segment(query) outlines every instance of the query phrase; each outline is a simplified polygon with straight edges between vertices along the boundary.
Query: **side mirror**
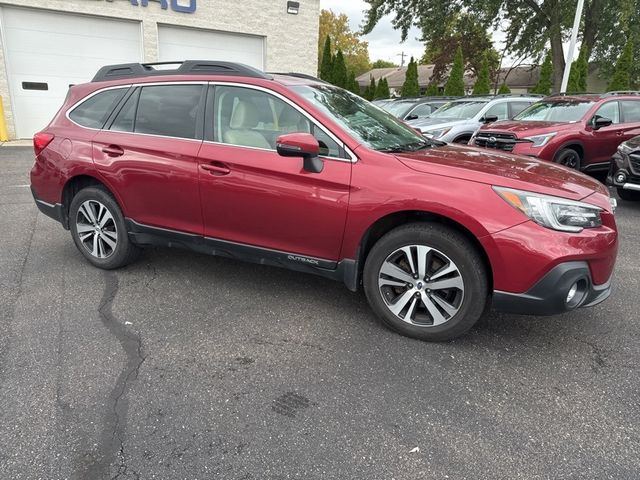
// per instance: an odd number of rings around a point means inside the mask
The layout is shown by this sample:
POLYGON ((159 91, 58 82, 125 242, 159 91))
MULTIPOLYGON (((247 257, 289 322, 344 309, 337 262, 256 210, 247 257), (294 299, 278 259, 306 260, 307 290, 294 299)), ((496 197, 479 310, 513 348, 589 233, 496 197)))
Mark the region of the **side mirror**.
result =
POLYGON ((598 129, 609 126, 613 124, 613 122, 611 119, 597 115, 595 115, 592 120, 591 123, 594 130, 598 130, 598 129))
POLYGON ((414 120, 419 118, 418 115, 414 114, 412 114, 405 117, 406 122, 407 121, 414 120))
POLYGON ((319 173, 323 171, 324 162, 319 158, 320 148, 319 142, 310 133, 292 133, 279 136, 276 141, 276 148, 279 155, 286 157, 303 157, 303 169, 312 173, 319 173))
POLYGON ((485 124, 492 123, 498 121, 498 116, 494 115, 489 115, 481 118, 480 121, 481 122, 485 124))

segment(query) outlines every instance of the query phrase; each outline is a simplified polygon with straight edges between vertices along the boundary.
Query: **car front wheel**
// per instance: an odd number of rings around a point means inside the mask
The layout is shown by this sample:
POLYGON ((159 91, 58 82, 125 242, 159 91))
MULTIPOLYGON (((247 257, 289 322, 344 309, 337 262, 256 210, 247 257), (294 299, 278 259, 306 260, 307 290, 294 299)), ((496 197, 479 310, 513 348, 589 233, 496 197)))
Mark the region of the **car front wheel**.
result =
POLYGON ((554 160, 556 164, 557 163, 573 169, 580 170, 581 168, 581 159, 579 154, 577 151, 570 148, 566 148, 559 151, 556 155, 554 160))
POLYGON ((386 234, 372 248, 366 260, 363 279, 365 292, 371 307, 386 326, 406 336, 428 341, 446 341, 461 335, 470 329, 482 315, 488 300, 488 280, 485 266, 475 247, 464 235, 444 225, 428 223, 415 223, 399 227, 386 234))

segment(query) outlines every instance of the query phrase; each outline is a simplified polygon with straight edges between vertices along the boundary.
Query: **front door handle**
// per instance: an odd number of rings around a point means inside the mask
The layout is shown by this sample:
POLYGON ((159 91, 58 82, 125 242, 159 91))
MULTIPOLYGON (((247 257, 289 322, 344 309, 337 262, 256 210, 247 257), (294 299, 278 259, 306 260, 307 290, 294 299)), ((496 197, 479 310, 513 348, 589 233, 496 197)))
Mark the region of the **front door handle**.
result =
POLYGON ((124 155, 124 150, 120 147, 116 145, 110 145, 101 149, 106 154, 111 157, 118 157, 124 155))
POLYGON ((210 162, 212 163, 202 164, 200 166, 203 170, 207 171, 213 175, 220 176, 227 175, 231 171, 228 166, 221 162, 210 162))

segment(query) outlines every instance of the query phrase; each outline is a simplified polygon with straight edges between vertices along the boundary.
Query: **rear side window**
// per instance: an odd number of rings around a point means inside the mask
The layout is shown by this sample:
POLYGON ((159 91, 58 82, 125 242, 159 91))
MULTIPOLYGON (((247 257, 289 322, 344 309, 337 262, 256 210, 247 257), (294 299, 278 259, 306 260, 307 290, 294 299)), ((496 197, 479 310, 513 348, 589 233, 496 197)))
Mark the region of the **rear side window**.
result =
POLYGON ((102 128, 109 115, 125 94, 128 88, 121 88, 103 91, 92 96, 75 108, 69 114, 69 118, 78 124, 85 127, 98 129, 102 128))
POLYGON ((143 87, 140 93, 134 125, 134 132, 155 135, 185 138, 195 138, 199 136, 196 131, 199 108, 203 87, 202 85, 168 85, 164 86, 155 86, 143 87))
POLYGON ((624 100, 619 103, 621 104, 624 121, 626 123, 636 123, 640 122, 640 101, 624 100))

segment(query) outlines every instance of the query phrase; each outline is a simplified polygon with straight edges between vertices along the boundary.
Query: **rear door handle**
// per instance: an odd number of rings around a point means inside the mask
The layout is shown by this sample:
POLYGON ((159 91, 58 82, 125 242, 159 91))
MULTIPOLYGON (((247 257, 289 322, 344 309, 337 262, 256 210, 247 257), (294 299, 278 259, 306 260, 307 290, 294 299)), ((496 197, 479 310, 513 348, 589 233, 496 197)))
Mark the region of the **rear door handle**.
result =
POLYGON ((221 162, 210 162, 212 163, 202 164, 200 166, 203 170, 207 171, 213 175, 220 176, 227 175, 231 171, 228 166, 221 162))
POLYGON ((124 154, 124 150, 120 147, 116 145, 110 145, 101 149, 106 154, 111 157, 118 157, 123 155, 124 154))

